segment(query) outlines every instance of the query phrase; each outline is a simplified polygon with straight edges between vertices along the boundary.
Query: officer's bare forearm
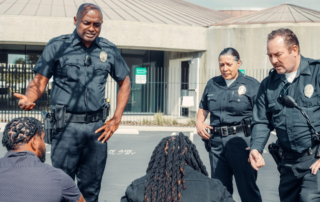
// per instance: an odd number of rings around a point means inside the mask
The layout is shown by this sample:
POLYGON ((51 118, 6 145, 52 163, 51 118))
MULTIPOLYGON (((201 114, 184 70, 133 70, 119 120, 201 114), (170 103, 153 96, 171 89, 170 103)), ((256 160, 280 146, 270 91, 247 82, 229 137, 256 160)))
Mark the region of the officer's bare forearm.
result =
POLYGON ((124 81, 118 82, 118 84, 120 88, 117 98, 117 106, 113 118, 119 121, 120 122, 122 116, 125 108, 129 99, 130 95, 131 87, 130 83, 130 79, 129 76, 125 76, 127 77, 123 80, 124 81))
POLYGON ((25 96, 26 95, 27 99, 28 98, 30 102, 34 102, 40 98, 43 93, 45 89, 49 79, 39 74, 36 74, 36 75, 32 81, 29 84, 26 90, 25 96))
POLYGON ((209 112, 207 111, 209 110, 205 110, 200 108, 198 110, 197 118, 197 122, 202 123, 206 120, 207 117, 209 112))

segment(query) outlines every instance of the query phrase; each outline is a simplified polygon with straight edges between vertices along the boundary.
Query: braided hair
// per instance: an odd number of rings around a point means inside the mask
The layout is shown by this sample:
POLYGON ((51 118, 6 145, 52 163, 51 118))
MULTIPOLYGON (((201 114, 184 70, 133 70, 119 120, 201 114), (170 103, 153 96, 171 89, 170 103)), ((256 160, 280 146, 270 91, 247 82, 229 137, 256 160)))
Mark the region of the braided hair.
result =
POLYGON ((21 118, 16 118, 10 121, 5 127, 3 135, 2 144, 2 145, 6 147, 8 151, 12 150, 16 150, 20 145, 28 143, 32 137, 33 138, 36 134, 37 135, 41 137, 42 127, 42 125, 40 121, 34 118, 30 117, 19 117, 21 118))
POLYGON ((186 189, 184 177, 185 176, 184 167, 186 165, 188 165, 207 176, 208 174, 206 168, 201 160, 198 152, 195 145, 191 142, 189 138, 182 133, 177 136, 170 136, 162 139, 160 143, 156 147, 152 155, 146 172, 149 176, 146 184, 144 202, 181 202, 182 198, 181 194, 182 190, 186 189))

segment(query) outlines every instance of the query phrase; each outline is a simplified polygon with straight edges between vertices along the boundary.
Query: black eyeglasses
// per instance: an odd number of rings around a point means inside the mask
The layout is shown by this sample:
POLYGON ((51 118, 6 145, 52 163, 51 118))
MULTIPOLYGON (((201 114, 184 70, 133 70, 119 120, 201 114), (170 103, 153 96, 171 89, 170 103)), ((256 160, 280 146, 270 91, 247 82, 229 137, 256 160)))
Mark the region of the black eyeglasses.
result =
POLYGON ((291 86, 291 83, 286 83, 283 87, 281 91, 280 92, 279 98, 278 99, 280 103, 283 103, 284 97, 288 95, 288 90, 291 86))
POLYGON ((90 66, 91 64, 91 57, 87 55, 86 56, 84 60, 84 65, 86 66, 90 66))

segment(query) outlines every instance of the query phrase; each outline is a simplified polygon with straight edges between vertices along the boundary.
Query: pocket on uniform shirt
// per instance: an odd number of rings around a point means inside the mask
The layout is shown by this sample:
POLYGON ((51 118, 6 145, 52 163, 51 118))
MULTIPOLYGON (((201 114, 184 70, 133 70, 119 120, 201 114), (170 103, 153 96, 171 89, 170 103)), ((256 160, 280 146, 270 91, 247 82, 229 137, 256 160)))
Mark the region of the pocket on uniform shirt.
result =
POLYGON ((244 94, 242 95, 235 94, 230 98, 229 102, 231 106, 233 113, 239 115, 248 109, 248 107, 250 104, 249 98, 245 95, 244 94))
POLYGON ((218 94, 207 94, 207 99, 209 111, 213 111, 220 110, 220 104, 218 104, 218 94))
POLYGON ((281 121, 285 120, 283 119, 281 119, 282 110, 280 108, 278 103, 274 102, 273 102, 269 104, 268 104, 266 112, 270 112, 272 115, 272 121, 274 126, 276 127, 281 125, 281 121))
POLYGON ((62 69, 60 69, 62 77, 67 81, 71 82, 75 82, 78 81, 81 76, 80 65, 74 61, 70 60, 67 60, 63 58, 61 58, 59 59, 60 67, 62 69))
POLYGON ((104 84, 106 82, 108 75, 108 74, 110 71, 110 64, 108 63, 104 63, 102 64, 95 64, 94 70, 94 74, 93 81, 100 84, 104 84))
MULTIPOLYGON (((297 102, 298 106, 302 107, 302 108, 307 114, 311 121, 312 122, 318 121, 318 115, 320 108, 319 106, 320 102, 318 95, 314 95, 310 98, 306 97, 301 97, 297 102)), ((299 120, 306 124, 307 120, 302 114, 298 109, 298 114, 299 120)))

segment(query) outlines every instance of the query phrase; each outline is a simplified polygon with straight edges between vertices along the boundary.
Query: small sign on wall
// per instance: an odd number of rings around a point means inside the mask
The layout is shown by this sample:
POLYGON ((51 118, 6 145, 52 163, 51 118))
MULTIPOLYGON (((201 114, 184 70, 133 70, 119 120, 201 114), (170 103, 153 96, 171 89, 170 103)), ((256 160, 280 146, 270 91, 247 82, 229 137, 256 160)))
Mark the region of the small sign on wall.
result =
POLYGON ((135 83, 138 84, 146 84, 147 76, 147 68, 137 67, 135 71, 136 74, 135 79, 135 83))
POLYGON ((243 69, 239 69, 240 72, 244 74, 245 74, 245 70, 243 69))

